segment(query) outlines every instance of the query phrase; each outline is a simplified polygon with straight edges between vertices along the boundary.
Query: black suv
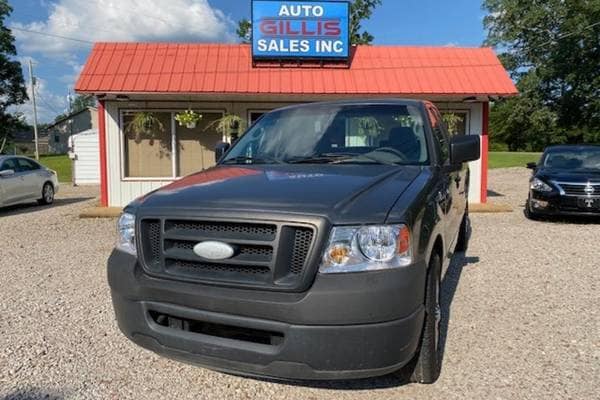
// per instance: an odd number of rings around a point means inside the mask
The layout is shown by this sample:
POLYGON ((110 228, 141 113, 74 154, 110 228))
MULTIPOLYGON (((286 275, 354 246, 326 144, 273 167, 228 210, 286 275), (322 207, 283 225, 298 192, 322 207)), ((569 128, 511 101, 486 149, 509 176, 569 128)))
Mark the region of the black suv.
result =
POLYGON ((480 158, 479 136, 449 137, 437 107, 426 101, 398 100, 368 100, 310 104, 284 108, 266 114, 221 156, 217 166, 189 176, 138 199, 126 207, 118 223, 119 241, 108 262, 108 277, 119 327, 133 342, 165 356, 231 373, 289 379, 344 379, 383 375, 409 366, 414 381, 429 383, 437 379, 440 369, 439 338, 441 275, 454 250, 466 250, 468 235, 467 199, 469 176, 466 162, 480 158))

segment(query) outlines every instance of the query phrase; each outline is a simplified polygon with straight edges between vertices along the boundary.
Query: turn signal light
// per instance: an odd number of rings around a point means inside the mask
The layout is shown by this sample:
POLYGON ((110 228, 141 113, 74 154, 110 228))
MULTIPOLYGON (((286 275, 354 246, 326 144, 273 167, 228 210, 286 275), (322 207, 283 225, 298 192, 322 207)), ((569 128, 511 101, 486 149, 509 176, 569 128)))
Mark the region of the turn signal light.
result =
POLYGON ((349 259, 351 252, 351 248, 345 244, 341 243, 339 244, 335 244, 329 248, 328 255, 329 260, 334 264, 340 265, 346 263, 349 259))
POLYGON ((398 237, 398 255, 404 255, 408 253, 410 249, 410 232, 407 226, 402 226, 402 227, 399 232, 398 237))

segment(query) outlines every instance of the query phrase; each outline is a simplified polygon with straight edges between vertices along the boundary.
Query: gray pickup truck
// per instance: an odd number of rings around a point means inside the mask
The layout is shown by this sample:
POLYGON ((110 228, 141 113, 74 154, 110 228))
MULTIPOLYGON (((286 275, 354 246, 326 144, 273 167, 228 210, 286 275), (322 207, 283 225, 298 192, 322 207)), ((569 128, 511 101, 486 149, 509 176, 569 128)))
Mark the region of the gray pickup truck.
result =
POLYGON ((118 222, 119 241, 108 262, 108 277, 119 328, 132 342, 165 356, 233 374, 289 379, 348 379, 370 377, 408 369, 414 382, 433 383, 440 373, 440 281, 453 251, 465 251, 469 233, 467 194, 469 183, 468 162, 481 156, 478 136, 449 136, 436 107, 428 101, 386 99, 305 104, 279 109, 265 115, 230 146, 222 143, 217 149, 217 166, 191 175, 129 203, 118 222))

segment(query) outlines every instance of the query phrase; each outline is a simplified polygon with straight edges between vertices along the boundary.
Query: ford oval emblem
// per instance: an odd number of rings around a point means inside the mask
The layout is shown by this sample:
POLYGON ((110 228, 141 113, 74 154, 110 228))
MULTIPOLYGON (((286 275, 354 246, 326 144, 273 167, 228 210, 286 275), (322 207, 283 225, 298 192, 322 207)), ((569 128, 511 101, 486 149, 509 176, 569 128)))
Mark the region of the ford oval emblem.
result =
POLYGON ((193 249, 194 253, 200 257, 211 260, 223 260, 231 258, 235 252, 234 248, 230 245, 226 243, 215 241, 205 241, 199 243, 195 245, 193 249))

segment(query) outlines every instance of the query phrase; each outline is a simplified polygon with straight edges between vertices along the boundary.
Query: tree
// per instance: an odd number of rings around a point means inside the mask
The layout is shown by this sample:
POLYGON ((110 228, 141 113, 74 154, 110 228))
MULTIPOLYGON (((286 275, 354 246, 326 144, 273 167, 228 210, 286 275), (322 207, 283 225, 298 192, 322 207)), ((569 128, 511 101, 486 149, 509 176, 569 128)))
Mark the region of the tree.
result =
POLYGON ((85 109, 89 107, 96 107, 96 100, 94 96, 86 95, 77 95, 73 100, 71 104, 71 113, 76 113, 85 109))
MULTIPOLYGON (((373 11, 377 6, 382 4, 382 0, 353 0, 350 6, 350 40, 352 45, 367 44, 371 44, 374 38, 369 32, 362 30, 362 22, 369 19, 372 15, 373 11)), ((236 33, 240 39, 241 43, 245 43, 247 44, 251 42, 251 33, 252 29, 250 20, 244 18, 238 22, 238 28, 236 29, 236 33)))
POLYGON ((77 95, 72 101, 70 107, 70 111, 58 115, 54 118, 54 122, 56 122, 66 118, 70 115, 76 113, 85 109, 89 107, 96 107, 96 100, 93 96, 87 95, 77 95))
POLYGON ((240 39, 241 43, 248 44, 251 42, 251 37, 252 35, 251 28, 252 30, 251 23, 248 19, 244 18, 238 22, 238 28, 236 29, 236 33, 240 39))
POLYGON ((491 140, 496 143, 506 143, 510 151, 524 150, 529 151, 538 151, 549 145, 563 143, 567 140, 565 131, 557 125, 558 116, 544 101, 537 89, 540 84, 539 79, 533 70, 522 77, 517 85, 521 96, 504 100, 493 105, 490 114, 490 122, 491 140))
POLYGON ((10 107, 16 105, 23 104, 28 98, 22 73, 21 63, 11 58, 17 54, 13 36, 11 30, 5 26, 5 19, 11 14, 12 10, 6 0, 0 0, 0 153, 4 150, 5 146, 10 142, 14 133, 22 123, 20 116, 9 112, 10 107))
POLYGON ((354 0, 350 5, 350 37, 352 45, 358 45, 371 44, 374 38, 368 31, 363 31, 361 25, 363 21, 370 19, 375 8, 382 3, 382 0, 354 0))
POLYGON ((501 101, 492 108, 490 119, 492 135, 507 140, 511 148, 539 150, 547 144, 569 142, 600 141, 600 1, 596 0, 484 0, 483 7, 489 13, 483 21, 488 33, 486 43, 501 50, 501 60, 516 81, 521 93, 520 97, 501 101))

